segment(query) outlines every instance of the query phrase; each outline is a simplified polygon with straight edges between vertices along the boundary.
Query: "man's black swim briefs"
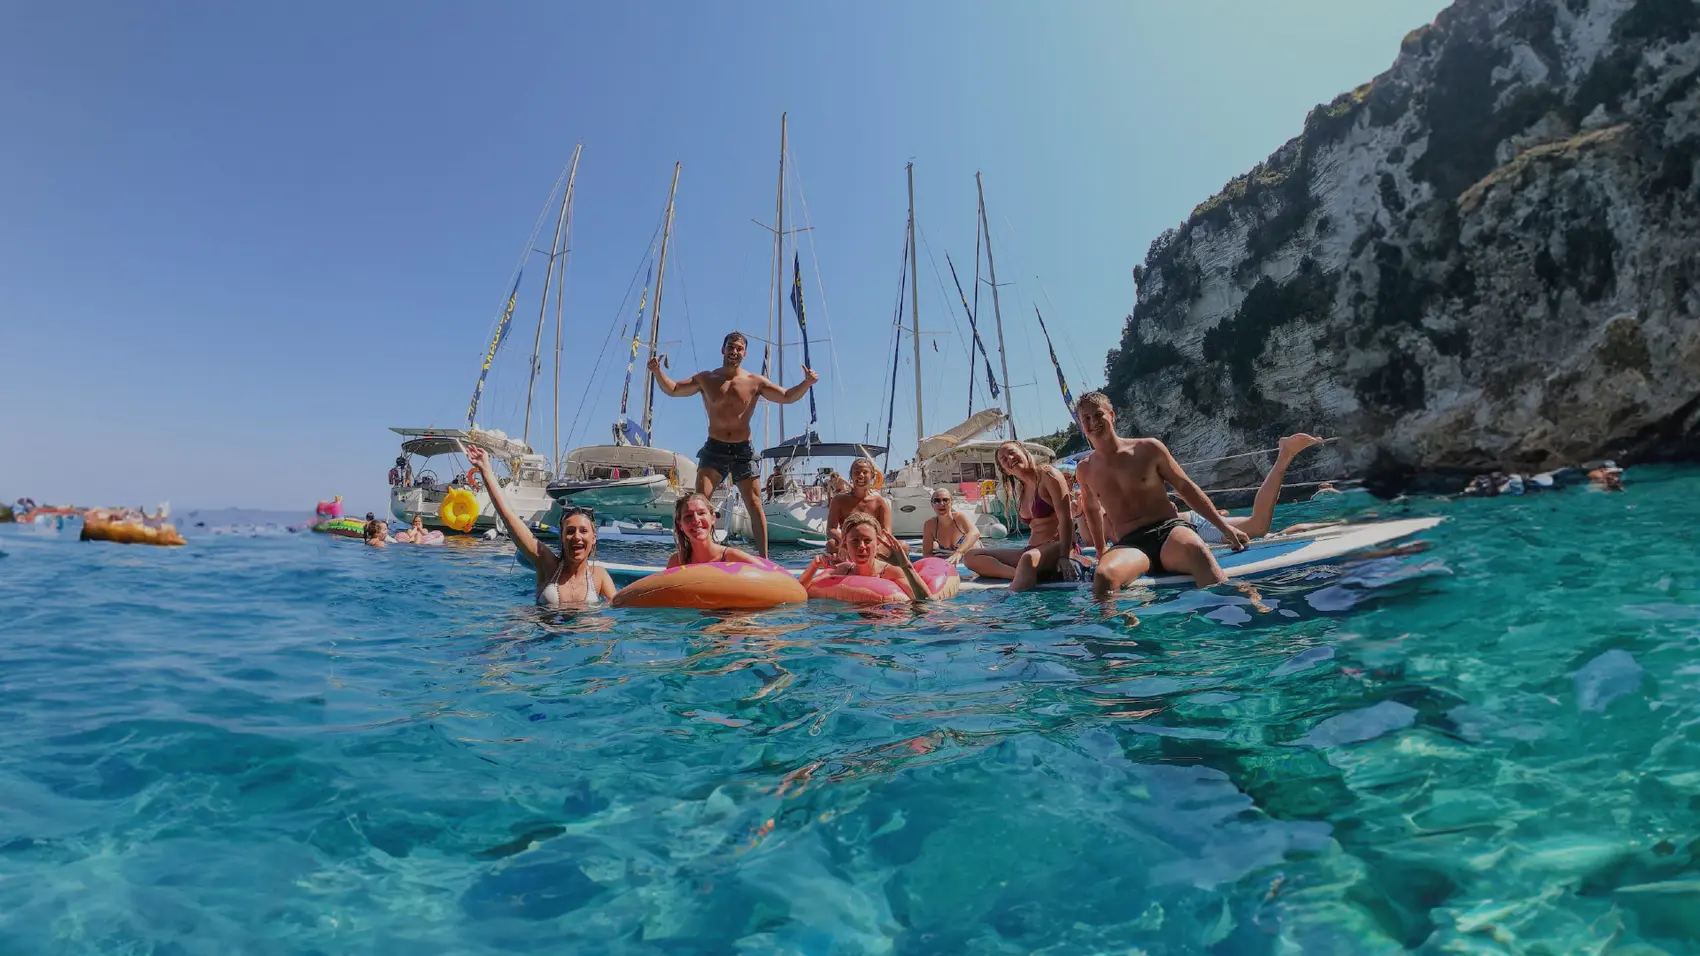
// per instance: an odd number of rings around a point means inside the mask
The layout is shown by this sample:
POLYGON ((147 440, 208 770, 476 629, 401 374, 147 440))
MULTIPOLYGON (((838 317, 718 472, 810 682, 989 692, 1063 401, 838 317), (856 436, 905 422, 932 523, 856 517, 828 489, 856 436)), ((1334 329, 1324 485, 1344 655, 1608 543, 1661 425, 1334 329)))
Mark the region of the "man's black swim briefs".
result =
POLYGON ((1186 520, 1176 517, 1135 529, 1124 535, 1111 546, 1111 550, 1122 548, 1134 548, 1145 554, 1150 562, 1149 574, 1156 575, 1166 572, 1161 560, 1162 547, 1174 530, 1190 526, 1186 520))

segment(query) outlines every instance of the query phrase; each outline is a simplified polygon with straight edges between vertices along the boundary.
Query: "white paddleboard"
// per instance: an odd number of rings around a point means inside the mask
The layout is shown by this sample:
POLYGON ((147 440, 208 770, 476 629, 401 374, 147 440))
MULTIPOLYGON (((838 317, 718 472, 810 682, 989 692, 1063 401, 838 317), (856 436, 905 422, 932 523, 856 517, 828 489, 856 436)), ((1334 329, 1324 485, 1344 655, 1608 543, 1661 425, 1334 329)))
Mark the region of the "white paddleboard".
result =
MULTIPOLYGON (((1259 538, 1242 552, 1232 552, 1222 545, 1215 548, 1219 563, 1232 578, 1248 577, 1325 561, 1384 544, 1434 528, 1445 519, 1437 517, 1393 520, 1335 526, 1292 536, 1259 538)), ((599 561, 620 584, 660 571, 662 567, 599 561)), ((1164 575, 1159 577, 1143 577, 1128 585, 1152 587, 1190 586, 1194 583, 1189 575, 1164 575)), ((966 592, 1007 589, 1008 581, 975 578, 962 581, 961 589, 966 592)), ((1090 582, 1068 583, 1059 582, 1038 586, 1043 589, 1071 589, 1085 586, 1090 582)), ((794 575, 801 576, 802 569, 787 569, 794 575)))

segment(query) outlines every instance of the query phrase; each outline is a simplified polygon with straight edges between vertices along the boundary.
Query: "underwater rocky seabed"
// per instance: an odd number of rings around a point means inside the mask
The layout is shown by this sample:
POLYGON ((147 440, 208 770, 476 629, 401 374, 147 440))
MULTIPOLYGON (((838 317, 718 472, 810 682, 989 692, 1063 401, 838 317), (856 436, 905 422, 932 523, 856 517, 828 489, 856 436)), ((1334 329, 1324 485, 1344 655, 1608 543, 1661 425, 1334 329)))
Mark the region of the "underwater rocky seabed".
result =
MULTIPOLYGON (((1311 112, 1301 133, 1151 244, 1119 347, 1107 357, 1107 390, 1119 408, 1123 432, 1162 437, 1184 462, 1272 446, 1279 435, 1299 429, 1343 438, 1299 462, 1292 481, 1353 475, 1388 489, 1458 490, 1471 475, 1496 469, 1524 474, 1599 458, 1639 461, 1700 458, 1700 4, 1696 0, 1460 0, 1405 38, 1389 71, 1311 112)), ((1206 487, 1256 485, 1256 460, 1238 459, 1192 469, 1206 487)))
POLYGON ((690 612, 600 611, 570 618, 529 609, 529 577, 495 544, 378 551, 323 537, 199 536, 182 549, 124 548, 6 529, 0 546, 0 953, 1063 953, 1700 952, 1700 553, 1700 469, 1632 468, 1626 494, 1569 491, 1513 499, 1381 502, 1361 496, 1282 508, 1280 519, 1441 513, 1427 552, 1290 573, 1261 587, 1268 614, 1235 599, 1180 592, 1138 596, 1137 621, 1102 618, 1081 594, 977 595, 915 615, 812 606, 727 621, 690 612))

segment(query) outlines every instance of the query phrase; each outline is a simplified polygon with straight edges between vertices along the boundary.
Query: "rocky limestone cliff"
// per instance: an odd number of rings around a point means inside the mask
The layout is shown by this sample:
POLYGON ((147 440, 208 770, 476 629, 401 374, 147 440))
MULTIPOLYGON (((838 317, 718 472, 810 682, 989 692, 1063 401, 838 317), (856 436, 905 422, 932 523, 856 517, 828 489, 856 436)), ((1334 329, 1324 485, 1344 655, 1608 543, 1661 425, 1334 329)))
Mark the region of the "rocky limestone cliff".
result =
MULTIPOLYGON (((1140 271, 1136 306, 1107 365, 1108 390, 1119 409, 1124 432, 1166 439, 1183 462, 1264 447, 1294 428, 1338 435, 1344 440, 1301 461, 1312 478, 1358 473, 1386 490, 1495 467, 1529 471, 1610 455, 1635 459, 1694 455, 1700 443, 1700 0, 1459 0, 1431 25, 1409 34, 1388 73, 1310 113, 1302 133, 1154 242, 1140 271)), ((1207 487, 1257 483, 1265 464, 1244 458, 1190 469, 1207 487)))

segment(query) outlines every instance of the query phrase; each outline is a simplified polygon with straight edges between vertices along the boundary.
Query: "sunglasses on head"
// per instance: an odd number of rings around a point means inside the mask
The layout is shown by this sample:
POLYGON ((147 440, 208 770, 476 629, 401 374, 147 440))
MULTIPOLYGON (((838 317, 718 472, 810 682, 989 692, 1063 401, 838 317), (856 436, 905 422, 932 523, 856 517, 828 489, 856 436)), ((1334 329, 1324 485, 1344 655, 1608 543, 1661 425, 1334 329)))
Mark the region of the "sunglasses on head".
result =
POLYGON ((594 508, 583 506, 572 506, 562 509, 562 518, 563 522, 568 518, 581 515, 586 517, 594 523, 595 513, 594 508))

